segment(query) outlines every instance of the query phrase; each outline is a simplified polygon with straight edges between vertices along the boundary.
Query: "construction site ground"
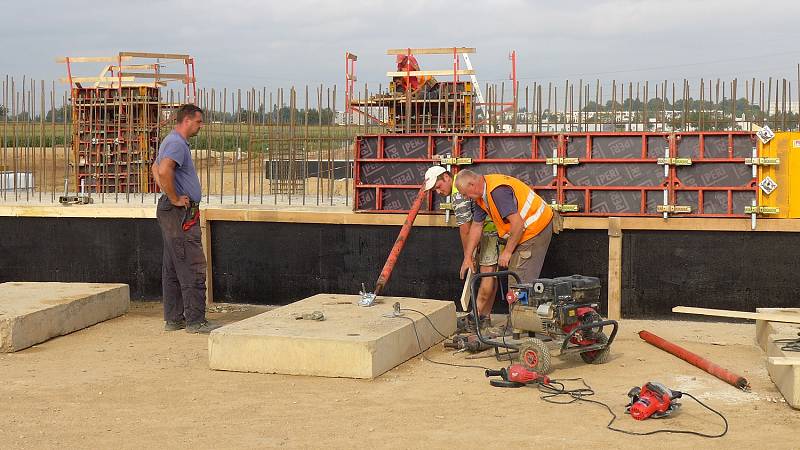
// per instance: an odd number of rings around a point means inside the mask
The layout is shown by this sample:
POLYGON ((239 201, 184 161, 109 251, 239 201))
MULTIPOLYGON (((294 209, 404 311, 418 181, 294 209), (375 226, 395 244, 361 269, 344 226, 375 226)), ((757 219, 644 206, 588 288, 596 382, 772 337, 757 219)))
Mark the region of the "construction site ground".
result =
MULTIPOLYGON (((557 405, 544 402, 535 388, 503 389, 490 387, 481 369, 440 366, 417 357, 373 380, 362 380, 212 371, 208 367, 207 336, 164 331, 160 302, 133 302, 128 314, 13 354, 0 354, 0 440, 3 448, 250 448, 282 447, 320 448, 483 448, 487 447, 548 448, 598 447, 603 448, 797 448, 795 435, 800 414, 785 403, 766 372, 763 353, 754 345, 755 324, 676 321, 624 320, 607 365, 587 365, 575 359, 556 362, 553 378, 583 377, 596 392, 594 399, 608 403, 619 416, 616 426, 637 432, 672 427, 714 434, 722 429, 721 419, 686 398, 679 413, 667 419, 638 422, 623 414, 629 388, 657 380, 671 388, 692 393, 724 414, 731 424, 728 435, 717 440, 685 435, 628 436, 606 430, 610 415, 601 405, 584 403, 557 405), (741 391, 640 340, 636 333, 643 328, 681 345, 749 379, 752 392, 741 391)), ((269 307, 217 304, 209 311, 209 318, 225 324, 266 311, 269 307)), ((501 367, 493 358, 467 361, 438 345, 425 354, 433 360, 501 367)))

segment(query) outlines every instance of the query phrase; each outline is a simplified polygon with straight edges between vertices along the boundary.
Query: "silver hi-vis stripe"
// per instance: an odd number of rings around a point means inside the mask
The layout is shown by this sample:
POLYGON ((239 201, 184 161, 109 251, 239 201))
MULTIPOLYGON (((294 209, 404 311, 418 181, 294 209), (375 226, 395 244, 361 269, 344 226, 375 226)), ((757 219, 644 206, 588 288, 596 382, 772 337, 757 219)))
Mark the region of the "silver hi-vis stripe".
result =
POLYGON ((525 217, 529 211, 535 198, 535 193, 531 190, 530 189, 527 197, 525 203, 520 211, 520 215, 521 217, 525 217))
POLYGON ((526 228, 537 221, 541 216, 544 212, 547 206, 543 200, 540 205, 540 206, 535 213, 524 222, 524 227, 526 228))

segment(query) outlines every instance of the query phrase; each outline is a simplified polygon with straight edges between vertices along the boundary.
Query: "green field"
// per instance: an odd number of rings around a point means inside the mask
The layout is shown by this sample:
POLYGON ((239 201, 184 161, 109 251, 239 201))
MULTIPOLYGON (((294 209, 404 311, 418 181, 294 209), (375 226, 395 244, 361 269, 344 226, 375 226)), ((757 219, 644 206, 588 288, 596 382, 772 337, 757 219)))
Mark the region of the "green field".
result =
MULTIPOLYGON (((293 150, 313 152, 339 149, 343 146, 349 146, 356 135, 381 133, 382 128, 357 126, 312 126, 294 125, 230 124, 209 123, 203 128, 198 136, 191 139, 192 148, 229 152, 238 150, 259 152, 285 152, 293 150)), ((72 124, 40 122, 0 122, 0 147, 15 148, 47 148, 67 146, 71 145, 72 124)), ((171 128, 163 127, 160 132, 161 136, 166 135, 171 128)))

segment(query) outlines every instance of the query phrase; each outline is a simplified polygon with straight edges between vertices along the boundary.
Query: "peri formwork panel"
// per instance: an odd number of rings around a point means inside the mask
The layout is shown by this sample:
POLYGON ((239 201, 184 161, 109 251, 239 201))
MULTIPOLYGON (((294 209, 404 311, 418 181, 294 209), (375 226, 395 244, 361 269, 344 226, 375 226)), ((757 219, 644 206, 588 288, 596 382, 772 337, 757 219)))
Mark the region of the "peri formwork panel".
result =
POLYGON ((743 132, 699 132, 676 135, 673 156, 679 159, 692 161, 686 165, 675 165, 671 167, 670 197, 674 205, 687 206, 692 210, 686 216, 745 216, 745 207, 753 205, 758 189, 752 166, 745 164, 746 158, 753 157, 756 144, 755 134, 743 132))
MULTIPOLYGON (((752 132, 719 132, 652 133, 644 132, 457 134, 372 135, 356 137, 355 210, 367 212, 400 212, 408 210, 423 180, 425 170, 444 156, 472 159, 470 164, 449 167, 455 173, 465 166, 481 174, 500 173, 516 177, 533 187, 543 198, 569 215, 602 216, 614 215, 645 216, 677 215, 719 217, 746 217, 745 207, 753 204, 758 190, 751 166, 745 165, 745 159, 754 156, 755 136, 752 132)), ((432 192, 423 207, 422 212, 436 212, 443 200, 432 192)))

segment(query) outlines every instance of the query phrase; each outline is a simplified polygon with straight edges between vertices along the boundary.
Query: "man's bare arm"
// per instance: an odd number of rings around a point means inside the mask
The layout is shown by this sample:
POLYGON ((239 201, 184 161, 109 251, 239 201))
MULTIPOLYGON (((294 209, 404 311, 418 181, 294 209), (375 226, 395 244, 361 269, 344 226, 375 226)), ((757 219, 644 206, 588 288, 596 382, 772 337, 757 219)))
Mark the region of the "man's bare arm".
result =
POLYGON ((468 240, 469 232, 470 231, 472 222, 471 221, 460 225, 459 228, 459 233, 462 245, 462 249, 465 255, 466 253, 468 240))
POLYGON ((187 206, 189 202, 188 196, 178 196, 174 186, 174 176, 176 163, 172 159, 166 158, 162 158, 159 164, 153 164, 153 170, 154 176, 161 190, 168 198, 174 206, 187 206))
POLYGON ((508 267, 510 259, 524 232, 524 222, 520 214, 515 212, 516 213, 511 214, 506 217, 510 224, 510 230, 506 242, 505 248, 498 261, 498 265, 502 267, 508 267))

